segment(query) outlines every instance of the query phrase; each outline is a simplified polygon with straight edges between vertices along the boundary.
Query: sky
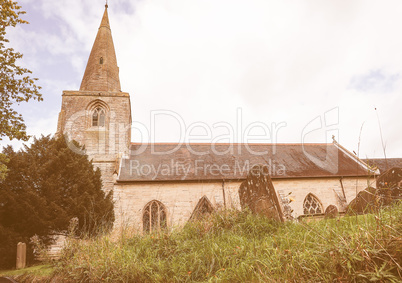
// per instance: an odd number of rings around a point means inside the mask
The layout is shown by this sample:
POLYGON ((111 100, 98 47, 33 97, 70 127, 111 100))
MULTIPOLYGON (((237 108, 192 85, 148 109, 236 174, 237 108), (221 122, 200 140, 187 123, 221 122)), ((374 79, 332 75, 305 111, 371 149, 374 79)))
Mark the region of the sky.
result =
MULTIPOLYGON (((402 1, 340 0, 329 1, 217 0, 109 0, 108 13, 120 72, 121 90, 130 93, 133 119, 132 142, 175 142, 180 140, 207 142, 232 142, 323 143, 332 142, 332 135, 342 145, 362 158, 402 157, 401 136, 402 104, 402 38, 400 34, 402 7, 402 1)), ((16 106, 25 119, 28 133, 36 136, 52 134, 56 132, 63 90, 78 90, 104 9, 105 0, 20 0, 19 3, 27 13, 22 17, 31 23, 7 30, 11 46, 25 55, 19 63, 32 70, 42 89, 44 102, 30 102, 16 106)), ((0 146, 11 144, 16 148, 21 147, 21 142, 2 139, 0 146)))

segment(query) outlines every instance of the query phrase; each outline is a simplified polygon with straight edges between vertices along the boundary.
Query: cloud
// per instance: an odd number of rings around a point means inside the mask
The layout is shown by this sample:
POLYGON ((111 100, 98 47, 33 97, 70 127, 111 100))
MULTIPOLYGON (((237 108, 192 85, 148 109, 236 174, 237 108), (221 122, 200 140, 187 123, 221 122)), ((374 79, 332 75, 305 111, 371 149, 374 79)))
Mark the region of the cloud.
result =
POLYGON ((362 92, 366 92, 371 91, 379 93, 388 93, 393 91, 395 87, 396 82, 400 79, 399 74, 385 74, 380 70, 373 70, 363 75, 354 77, 353 77, 350 83, 350 87, 362 92))
MULTIPOLYGON (((303 129, 309 121, 335 107, 339 107, 339 139, 342 144, 353 151, 358 145, 360 125, 365 122, 361 152, 371 156, 380 154, 374 107, 380 108, 382 121, 400 121, 402 117, 397 101, 402 90, 400 75, 402 58, 399 54, 402 47, 402 38, 397 36, 401 24, 402 3, 398 1, 313 1, 309 2, 253 0, 249 1, 210 0, 196 1, 177 0, 133 1, 118 0, 109 3, 109 16, 120 69, 120 77, 123 90, 131 93, 134 120, 149 126, 150 110, 167 109, 177 112, 189 124, 199 121, 212 125, 220 120, 235 124, 237 108, 242 107, 245 123, 260 121, 268 124, 286 122, 287 126, 280 131, 279 142, 301 142, 303 129)), ((35 19, 46 24, 28 33, 20 30, 20 35, 30 39, 36 64, 45 63, 38 73, 61 84, 58 91, 49 95, 60 96, 63 89, 74 85, 78 88, 101 18, 104 7, 87 0, 56 1, 55 0, 27 1, 27 6, 33 14, 31 25, 35 24, 35 19)), ((394 143, 401 138, 393 126, 384 125, 384 137, 388 142, 390 155, 401 156, 402 152, 394 143)), ((175 140, 176 135, 165 125, 158 136, 162 141, 175 140)), ((318 134, 315 142, 327 142, 326 134, 318 134)), ((58 102, 45 107, 60 108, 60 98, 58 102)))

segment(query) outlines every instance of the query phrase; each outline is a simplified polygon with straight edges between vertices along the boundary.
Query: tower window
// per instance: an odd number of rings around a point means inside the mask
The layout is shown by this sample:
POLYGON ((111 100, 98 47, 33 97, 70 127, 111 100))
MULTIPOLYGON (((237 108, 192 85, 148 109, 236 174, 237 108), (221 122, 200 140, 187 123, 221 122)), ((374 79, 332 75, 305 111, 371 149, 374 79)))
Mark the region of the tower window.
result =
POLYGON ((303 204, 303 210, 304 214, 310 215, 315 214, 319 214, 323 213, 323 209, 321 204, 317 198, 313 194, 309 193, 306 197, 303 204))
POLYGON ((96 126, 103 127, 105 126, 105 113, 103 109, 99 107, 95 109, 92 115, 92 126, 96 126))
POLYGON ((148 233, 155 232, 167 227, 167 218, 165 206, 160 202, 156 200, 152 201, 146 205, 143 214, 143 231, 148 233))
POLYGON ((100 64, 103 64, 103 57, 100 57, 100 62, 99 60, 100 64))

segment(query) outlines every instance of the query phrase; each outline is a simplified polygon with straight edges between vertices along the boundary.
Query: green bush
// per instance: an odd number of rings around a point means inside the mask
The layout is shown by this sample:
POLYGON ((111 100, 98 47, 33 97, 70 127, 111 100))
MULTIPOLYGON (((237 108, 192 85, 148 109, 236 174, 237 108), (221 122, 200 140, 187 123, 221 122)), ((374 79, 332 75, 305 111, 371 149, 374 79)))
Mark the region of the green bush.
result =
POLYGON ((0 267, 5 268, 15 266, 16 260, 15 256, 17 243, 21 240, 27 244, 27 259, 30 264, 33 260, 32 247, 29 240, 33 235, 38 235, 41 241, 46 245, 50 243, 52 239, 50 235, 56 232, 63 232, 67 230, 70 220, 75 217, 79 219, 77 235, 83 234, 96 235, 99 231, 103 232, 112 226, 114 220, 112 192, 105 194, 102 188, 100 169, 95 170, 91 162, 86 155, 78 154, 70 149, 63 137, 57 138, 43 137, 39 139, 35 138, 32 144, 17 152, 10 147, 5 148, 3 154, 8 158, 8 170, 6 178, 0 180, 0 267))

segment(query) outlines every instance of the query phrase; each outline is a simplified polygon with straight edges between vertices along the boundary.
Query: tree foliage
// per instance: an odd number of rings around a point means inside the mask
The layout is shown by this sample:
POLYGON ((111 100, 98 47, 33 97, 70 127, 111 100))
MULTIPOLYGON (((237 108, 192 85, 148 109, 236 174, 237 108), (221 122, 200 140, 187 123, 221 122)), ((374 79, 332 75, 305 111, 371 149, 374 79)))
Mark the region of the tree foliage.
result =
POLYGON ((15 152, 10 146, 2 150, 9 160, 7 164, 9 171, 6 178, 0 182, 0 254, 9 256, 6 262, 2 262, 0 257, 0 264, 15 263, 15 253, 16 245, 20 240, 29 243, 29 238, 36 234, 46 243, 50 242, 49 235, 67 230, 70 220, 75 217, 79 218, 78 234, 95 235, 110 228, 114 220, 112 196, 112 192, 105 194, 102 188, 100 169, 95 170, 86 155, 81 155, 74 152, 68 147, 63 137, 53 138, 48 136, 35 140, 30 147, 26 146, 23 151, 15 152))
POLYGON ((6 175, 8 170, 6 165, 9 160, 8 159, 5 155, 0 153, 0 181, 4 179, 5 179, 6 175))
POLYGON ((23 55, 12 48, 5 47, 9 41, 6 37, 6 31, 8 27, 15 27, 19 24, 29 23, 27 21, 20 19, 20 15, 25 13, 16 2, 9 0, 0 0, 0 93, 0 140, 5 136, 11 139, 17 139, 26 141, 29 137, 26 132, 26 127, 22 115, 15 110, 13 106, 22 102, 26 102, 32 99, 40 101, 43 100, 41 94, 39 93, 40 87, 35 84, 37 79, 30 76, 32 73, 29 69, 22 67, 17 64, 18 59, 22 59, 23 55))

